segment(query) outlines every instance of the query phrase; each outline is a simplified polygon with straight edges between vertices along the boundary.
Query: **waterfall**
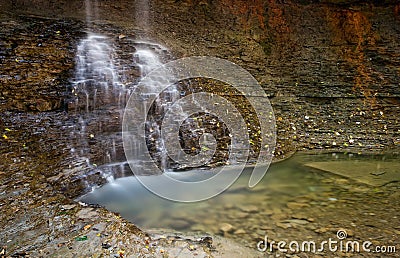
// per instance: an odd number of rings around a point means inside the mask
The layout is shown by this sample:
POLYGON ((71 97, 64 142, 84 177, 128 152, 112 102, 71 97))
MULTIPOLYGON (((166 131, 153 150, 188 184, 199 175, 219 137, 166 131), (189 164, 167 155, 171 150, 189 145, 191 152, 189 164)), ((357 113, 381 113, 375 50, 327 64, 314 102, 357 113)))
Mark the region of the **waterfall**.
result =
POLYGON ((95 1, 89 0, 85 0, 85 5, 86 23, 88 28, 91 28, 92 26, 93 20, 95 20, 95 21, 99 19, 99 13, 98 4, 98 0, 93 0, 95 1), (91 3, 94 2, 94 4, 91 3))
POLYGON ((121 68, 116 65, 115 58, 116 54, 109 38, 103 35, 88 32, 87 37, 81 40, 77 48, 75 73, 72 82, 72 93, 74 94, 75 102, 70 111, 75 113, 78 118, 78 122, 72 136, 76 141, 73 147, 75 154, 82 158, 88 160, 89 167, 101 173, 106 178, 112 180, 115 172, 111 169, 99 169, 97 163, 107 164, 121 161, 122 151, 118 149, 118 140, 120 136, 119 126, 125 104, 129 95, 129 91, 121 81, 119 77, 121 68), (100 159, 98 156, 104 156, 100 159))
MULTIPOLYGON (((143 100, 144 110, 151 105, 150 114, 142 114, 147 117, 145 126, 147 130, 146 136, 147 138, 148 146, 141 146, 144 148, 149 148, 160 169, 165 172, 169 167, 168 158, 164 139, 161 134, 161 120, 164 114, 169 108, 180 96, 178 91, 175 86, 171 86, 156 98, 155 103, 148 103, 146 99, 143 100)), ((148 42, 142 42, 138 41, 137 44, 136 51, 134 54, 135 61, 140 69, 141 75, 142 78, 148 75, 149 73, 163 64, 159 57, 167 50, 161 45, 148 42)), ((154 94, 158 92, 160 88, 163 88, 166 82, 164 78, 159 78, 150 82, 145 86, 149 89, 148 94, 154 94)), ((140 160, 138 160, 138 170, 134 173, 141 174, 155 173, 153 171, 146 172, 146 164, 141 164, 140 160)), ((137 157, 140 159, 140 154, 142 150, 139 148, 137 157)))
POLYGON ((76 65, 74 75, 71 81, 71 91, 74 100, 69 103, 68 110, 76 121, 71 136, 73 142, 70 150, 78 160, 83 160, 89 169, 89 173, 101 173, 107 180, 112 181, 115 174, 124 175, 129 172, 120 166, 124 159, 121 137, 120 127, 123 111, 131 91, 124 86, 128 83, 122 77, 126 68, 117 61, 117 53, 112 40, 105 35, 94 32, 93 22, 98 20, 98 1, 85 0, 87 26, 89 30, 86 37, 78 43, 75 61, 76 65), (120 164, 117 166, 110 166, 110 164, 120 164))
POLYGON ((93 33, 88 33, 87 37, 81 41, 78 47, 76 60, 77 64, 75 73, 74 92, 83 92, 88 100, 89 97, 92 102, 86 101, 86 111, 88 112, 90 108, 95 110, 97 95, 97 91, 101 89, 106 91, 110 88, 119 88, 123 87, 119 80, 113 58, 115 54, 113 49, 108 42, 108 38, 102 35, 98 35, 93 33))
POLYGON ((149 0, 136 0, 135 11, 135 20, 136 26, 140 29, 144 31, 148 31, 150 28, 150 5, 149 0))
MULTIPOLYGON (((71 153, 79 160, 78 164, 85 164, 89 168, 84 170, 85 176, 92 173, 99 173, 110 182, 119 177, 131 176, 132 172, 126 160, 122 142, 122 119, 125 106, 138 81, 163 64, 168 58, 168 52, 166 48, 159 44, 146 41, 140 41, 126 37, 122 39, 115 40, 103 33, 97 33, 94 24, 98 19, 97 1, 86 0, 86 20, 88 29, 87 36, 80 41, 77 47, 75 72, 71 82, 71 91, 74 99, 68 104, 68 110, 75 119, 74 128, 71 133, 72 142, 71 147, 71 153)), ((152 106, 152 114, 142 114, 149 117, 145 125, 148 142, 147 146, 136 146, 136 150, 139 155, 148 149, 153 153, 155 159, 164 171, 168 168, 168 158, 166 153, 164 140, 161 136, 161 121, 163 112, 175 101, 179 98, 179 93, 173 86, 160 95, 154 103, 147 103, 144 99, 142 105, 152 106)), ((141 28, 145 30, 148 25, 148 4, 146 0, 137 1, 140 12, 141 28)), ((151 94, 164 85, 163 79, 153 81, 148 85, 151 94)))

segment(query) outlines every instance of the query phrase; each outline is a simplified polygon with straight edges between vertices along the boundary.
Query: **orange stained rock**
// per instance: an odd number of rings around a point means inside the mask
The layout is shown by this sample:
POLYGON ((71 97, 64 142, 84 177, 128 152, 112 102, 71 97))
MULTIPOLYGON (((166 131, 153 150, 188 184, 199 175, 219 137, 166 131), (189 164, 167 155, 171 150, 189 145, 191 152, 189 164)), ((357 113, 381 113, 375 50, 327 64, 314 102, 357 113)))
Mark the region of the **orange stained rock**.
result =
POLYGON ((355 67, 357 72, 354 78, 354 85, 353 90, 355 93, 360 92, 365 96, 365 104, 371 105, 372 107, 376 105, 375 92, 368 87, 372 81, 372 77, 378 73, 374 70, 369 61, 365 56, 365 49, 366 47, 375 45, 375 38, 377 37, 372 30, 372 27, 367 17, 363 12, 356 10, 343 9, 339 10, 335 10, 327 9, 326 13, 328 24, 333 33, 332 37, 334 42, 339 45, 343 46, 343 58, 354 67, 355 67))

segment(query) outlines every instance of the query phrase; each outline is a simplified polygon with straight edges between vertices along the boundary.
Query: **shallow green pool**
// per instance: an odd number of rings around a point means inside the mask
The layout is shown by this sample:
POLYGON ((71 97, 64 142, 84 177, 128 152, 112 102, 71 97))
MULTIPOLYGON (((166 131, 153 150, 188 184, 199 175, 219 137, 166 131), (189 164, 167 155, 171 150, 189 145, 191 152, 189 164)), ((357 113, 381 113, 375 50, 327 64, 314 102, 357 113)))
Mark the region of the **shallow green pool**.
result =
MULTIPOLYGON (((214 198, 196 203, 181 203, 165 200, 146 190, 135 177, 120 178, 80 198, 83 202, 104 205, 107 209, 117 212, 143 229, 163 228, 181 231, 197 231, 224 235, 251 245, 266 234, 282 238, 307 236, 312 237, 322 235, 317 231, 325 228, 328 232, 333 227, 355 227, 356 221, 366 224, 369 218, 361 218, 367 209, 373 209, 375 202, 383 203, 374 197, 383 199, 393 193, 384 185, 388 185, 395 189, 399 188, 400 175, 399 158, 395 156, 370 156, 331 153, 314 155, 297 154, 290 159, 271 165, 268 172, 261 182, 253 190, 247 187, 251 168, 246 169, 235 183, 226 191, 214 198)), ((202 170, 188 171, 184 176, 190 178, 195 178, 202 170)), ((397 208, 392 206, 394 210, 388 216, 396 217, 397 208)))

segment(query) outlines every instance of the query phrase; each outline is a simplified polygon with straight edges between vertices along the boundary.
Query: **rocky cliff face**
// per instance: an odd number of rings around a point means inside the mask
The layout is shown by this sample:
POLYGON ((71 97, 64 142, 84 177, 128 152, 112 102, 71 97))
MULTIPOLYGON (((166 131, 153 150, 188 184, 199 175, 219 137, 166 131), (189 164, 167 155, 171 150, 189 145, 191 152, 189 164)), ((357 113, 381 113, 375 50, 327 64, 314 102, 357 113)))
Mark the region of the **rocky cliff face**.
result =
MULTIPOLYGON (((400 143, 398 114, 400 103, 400 36, 400 5, 395 1, 343 1, 337 0, 315 1, 301 1, 255 0, 250 2, 241 0, 198 1, 186 0, 150 1, 150 12, 149 31, 135 25, 135 5, 128 1, 105 1, 98 1, 98 23, 116 28, 112 33, 116 34, 123 33, 137 37, 146 35, 163 43, 178 57, 196 55, 207 55, 221 57, 237 63, 251 72, 265 89, 273 105, 278 125, 278 154, 284 155, 295 149, 321 148, 336 150, 382 150, 386 148, 397 148, 400 143)), ((85 18, 83 1, 54 1, 2 1, 1 60, 1 110, 34 111, 62 110, 65 88, 74 65, 73 58, 76 41, 83 29, 82 22, 85 18), (41 20, 32 16, 58 17, 56 20, 41 20), (14 14, 28 14, 32 17, 24 20, 14 14), (8 11, 13 13, 11 21, 8 11)))
POLYGON ((67 84, 74 66, 74 43, 79 32, 77 22, 65 21, 57 21, 49 19, 25 18, 21 18, 13 20, 4 20, 1 22, 0 45, 1 68, 0 77, 0 110, 17 111, 43 111, 62 110, 64 107, 64 101, 67 84))
MULTIPOLYGON (((321 149, 332 151, 369 152, 398 151, 400 146, 399 109, 400 105, 400 5, 397 0, 378 1, 322 0, 190 0, 150 0, 148 29, 138 26, 141 16, 134 13, 138 6, 127 0, 98 0, 98 16, 93 18, 98 30, 110 36, 122 56, 133 49, 127 38, 135 39, 149 37, 166 45, 176 58, 195 55, 217 56, 235 62, 252 73, 264 88, 272 103, 276 117, 278 138, 276 152, 277 157, 285 157, 294 150, 321 149)), ((81 254, 87 252, 104 252, 104 246, 96 242, 95 249, 87 248, 89 240, 76 249, 76 233, 89 234, 85 227, 112 220, 106 230, 98 231, 116 243, 139 241, 131 236, 130 225, 111 214, 103 213, 94 221, 90 218, 83 219, 73 214, 83 209, 72 204, 70 199, 82 194, 89 184, 105 184, 105 179, 97 172, 90 174, 86 160, 79 162, 71 155, 71 130, 77 122, 72 110, 67 110, 68 89, 75 65, 74 60, 79 39, 85 36, 85 5, 83 0, 0 0, 0 134, 0 183, 1 200, 0 227, 4 229, 0 239, 15 256, 24 256, 33 249, 33 256, 59 252, 64 255, 74 249, 81 254)), ((375 204, 388 209, 387 215, 374 217, 392 219, 398 197, 394 188, 387 193, 375 188, 370 190, 352 186, 355 192, 348 192, 340 185, 340 199, 350 197, 350 206, 354 201, 353 195, 378 197, 360 206, 358 211, 347 213, 346 202, 339 201, 340 206, 322 206, 323 212, 315 211, 330 221, 338 209, 346 210, 345 215, 364 214, 375 204)), ((120 126, 114 116, 118 111, 114 110, 103 124, 88 123, 89 130, 75 141, 90 139, 88 151, 96 163, 101 164, 104 150, 108 145, 96 142, 97 135, 89 136, 101 127, 109 127, 108 131, 119 131, 120 126)), ((394 240, 395 232, 384 230, 380 244, 388 244, 387 239, 394 240)), ((148 238, 143 237, 134 249, 148 251, 148 238)), ((332 236, 325 224, 318 233, 327 232, 326 238, 332 236)), ((336 179, 326 183, 351 186, 336 179)), ((131 68, 132 77, 138 76, 138 71, 131 68)), ((160 248, 167 244, 156 243, 160 248)), ((209 88, 210 92, 222 90, 209 88)), ((187 142, 195 146, 197 141, 187 142)))
POLYGON ((156 34, 183 55, 213 55, 228 59, 248 69, 258 80, 270 96, 276 114, 278 126, 278 151, 286 152, 295 146, 299 149, 305 148, 346 149, 382 150, 386 147, 399 147, 399 130, 397 114, 399 107, 399 83, 400 79, 399 64, 400 59, 399 16, 399 5, 389 1, 378 5, 372 1, 365 3, 353 1, 323 1, 319 4, 308 1, 253 1, 247 6, 244 1, 226 1, 181 1, 177 4, 170 1, 163 4, 158 2, 153 6, 158 6, 154 21, 158 24, 156 34))

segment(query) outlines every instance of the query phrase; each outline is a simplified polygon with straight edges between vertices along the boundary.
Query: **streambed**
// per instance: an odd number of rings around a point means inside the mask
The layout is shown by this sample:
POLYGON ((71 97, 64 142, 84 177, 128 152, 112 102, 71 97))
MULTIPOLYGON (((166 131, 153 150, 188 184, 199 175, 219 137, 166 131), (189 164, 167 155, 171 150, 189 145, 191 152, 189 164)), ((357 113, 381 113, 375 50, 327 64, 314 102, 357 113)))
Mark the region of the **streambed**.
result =
MULTIPOLYGON (((397 245, 400 231, 398 194, 400 176, 398 168, 399 157, 390 155, 372 156, 336 153, 313 155, 297 154, 287 160, 273 164, 259 185, 252 189, 247 188, 251 168, 246 168, 240 177, 228 190, 216 197, 208 200, 194 203, 181 203, 166 200, 155 195, 142 186, 135 177, 120 178, 78 199, 86 203, 99 204, 114 212, 118 212, 125 218, 142 228, 148 230, 160 229, 217 234, 233 239, 252 248, 267 235, 271 241, 288 240, 309 240, 322 241, 335 236, 338 230, 345 229, 350 239, 373 240, 375 244, 397 245), (371 181, 359 180, 357 163, 361 170, 365 170, 364 164, 370 164, 364 174, 371 175, 371 181), (345 175, 335 165, 352 163, 352 170, 345 175), (312 168, 316 164, 323 164, 332 169, 328 171, 312 168), (389 179, 382 179, 386 173, 392 175, 389 179), (381 183, 378 187, 374 179, 381 183)), ((179 172, 179 180, 197 180, 202 173, 213 173, 200 170, 186 172, 179 172)), ((156 181, 158 176, 153 176, 156 181)))

